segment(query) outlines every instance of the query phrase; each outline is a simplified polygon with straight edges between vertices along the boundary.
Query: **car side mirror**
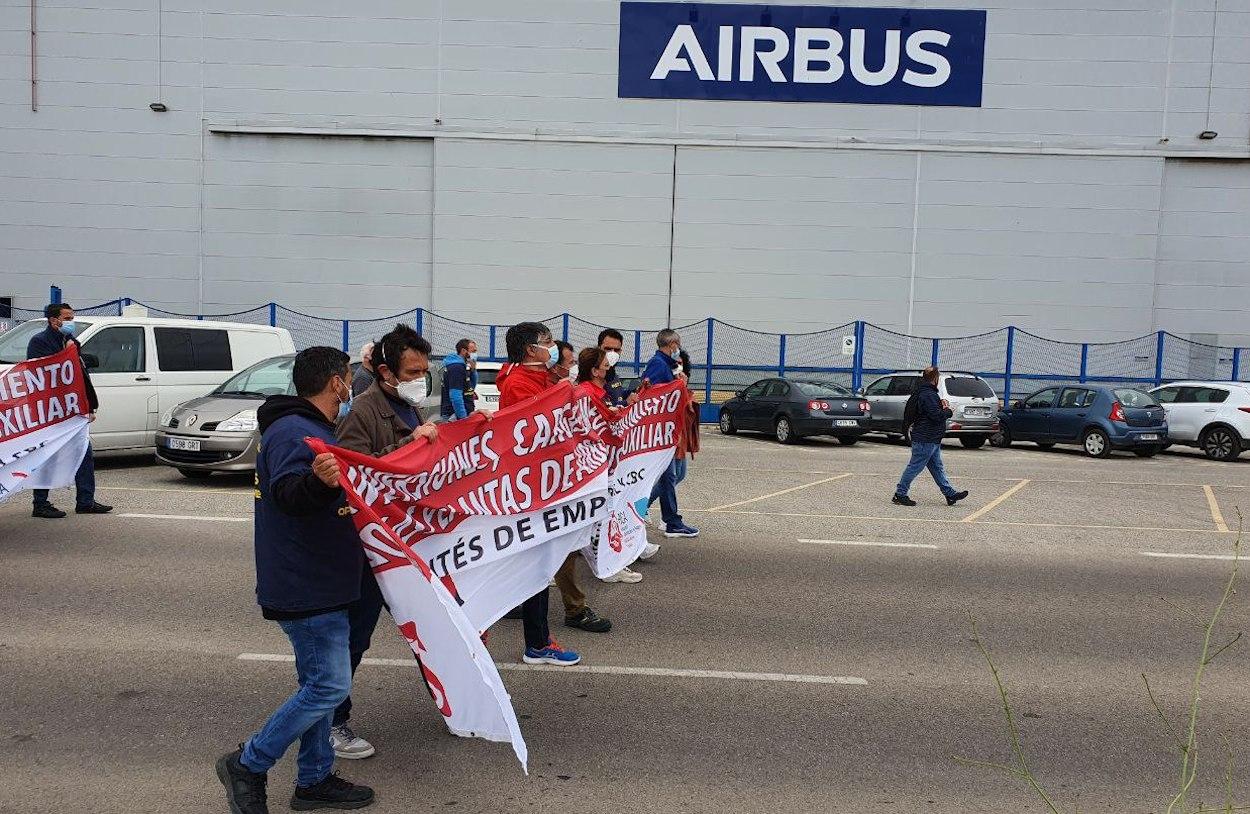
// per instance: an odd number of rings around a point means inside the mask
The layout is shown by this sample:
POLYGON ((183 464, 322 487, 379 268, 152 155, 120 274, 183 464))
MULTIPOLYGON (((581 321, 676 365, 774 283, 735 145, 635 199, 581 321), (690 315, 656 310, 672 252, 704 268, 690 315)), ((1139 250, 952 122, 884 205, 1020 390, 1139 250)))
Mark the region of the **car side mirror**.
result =
POLYGON ((736 391, 735 393, 735 397, 739 399, 744 399, 746 398, 745 393, 745 391, 736 391))
POLYGON ((862 397, 866 395, 866 388, 861 387, 855 390, 855 395, 862 397))
POLYGON ((1014 409, 1027 409, 1025 402, 1018 400, 1012 401, 1010 406, 1014 409))
POLYGON ((99 368, 101 363, 97 355, 85 353, 81 355, 81 359, 84 366, 89 370, 99 368))

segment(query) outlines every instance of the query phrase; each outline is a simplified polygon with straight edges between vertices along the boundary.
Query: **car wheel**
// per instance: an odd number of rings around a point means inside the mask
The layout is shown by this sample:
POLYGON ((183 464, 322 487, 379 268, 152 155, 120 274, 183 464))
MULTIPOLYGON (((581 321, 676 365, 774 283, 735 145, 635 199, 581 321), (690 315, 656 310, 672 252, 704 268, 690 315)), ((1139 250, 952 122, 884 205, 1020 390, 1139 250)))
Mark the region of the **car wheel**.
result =
POLYGON ((837 439, 842 446, 853 446, 861 439, 857 436, 839 436, 837 439))
POLYGON ((1142 458, 1151 458, 1158 454, 1160 450, 1158 446, 1151 446, 1139 448, 1133 450, 1135 455, 1142 458))
POLYGON ((180 474, 186 478, 194 480, 205 480, 212 476, 210 471, 186 469, 187 468, 179 468, 178 470, 180 474))
POLYGON ((793 428, 791 421, 787 416, 781 416, 777 418, 775 425, 775 434, 777 441, 783 444, 795 444, 799 439, 793 428))
POLYGON ((737 430, 731 414, 728 410, 721 410, 719 417, 719 428, 721 433, 725 435, 731 435, 736 434, 737 430))
POLYGON ((1035 442, 1038 447, 1046 450, 1053 449, 1056 444, 1052 442, 1035 442))
POLYGON ((959 438, 960 442, 965 448, 972 449, 978 449, 985 445, 988 436, 978 435, 975 436, 964 436, 959 438))
POLYGON ((1085 451, 1089 456, 1099 458, 1105 458, 1111 453, 1111 447, 1109 439, 1105 432, 1096 428, 1091 428, 1085 432, 1082 441, 1082 445, 1085 451))
POLYGON ((1004 426, 997 432, 990 436, 989 440, 992 446, 1002 448, 1007 448, 1011 446, 1013 442, 1009 429, 1004 426))
POLYGON ((1205 431, 1201 440, 1200 445, 1205 455, 1212 460, 1222 461, 1236 459, 1242 451, 1242 440, 1236 431, 1228 427, 1216 426, 1205 431))

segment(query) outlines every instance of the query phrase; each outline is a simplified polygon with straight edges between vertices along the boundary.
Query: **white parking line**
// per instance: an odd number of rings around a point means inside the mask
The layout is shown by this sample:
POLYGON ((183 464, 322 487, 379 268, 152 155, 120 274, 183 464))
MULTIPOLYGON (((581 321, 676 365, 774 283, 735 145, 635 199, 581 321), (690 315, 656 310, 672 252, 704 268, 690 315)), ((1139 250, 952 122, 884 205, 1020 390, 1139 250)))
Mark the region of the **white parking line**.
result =
POLYGON ((859 541, 832 540, 805 539, 800 538, 796 542, 808 544, 844 546, 880 547, 903 548, 939 549, 939 545, 929 544, 859 540, 859 541))
POLYGON ((1209 485, 1203 485, 1203 489, 1205 494, 1213 521, 1218 531, 1225 532, 1229 531, 1211 486, 1209 485))
MULTIPOLYGON (((594 666, 583 665, 567 667, 506 662, 497 662, 496 667, 502 671, 529 672, 548 672, 580 674, 664 677, 695 679, 703 679, 866 686, 868 682, 864 678, 852 676, 835 676, 684 669, 640 667, 594 666)), ((258 662, 294 662, 294 655, 244 653, 237 656, 238 660, 258 662)), ((360 663, 367 665, 407 668, 413 668, 416 661, 409 659, 367 658, 360 663)))
POLYGON ((245 517, 235 516, 176 515, 168 514, 130 513, 117 513, 115 517, 142 519, 176 520, 191 521, 236 522, 251 522, 253 518, 249 516, 245 517))
POLYGON ((710 508, 704 511, 716 512, 791 493, 818 485, 851 477, 852 473, 842 473, 834 476, 756 497, 710 508))
POLYGON ((1154 558, 1178 559, 1219 560, 1225 560, 1230 561, 1240 559, 1235 555, 1194 554, 1182 553, 1156 552, 1144 552, 1138 552, 1143 556, 1154 558))

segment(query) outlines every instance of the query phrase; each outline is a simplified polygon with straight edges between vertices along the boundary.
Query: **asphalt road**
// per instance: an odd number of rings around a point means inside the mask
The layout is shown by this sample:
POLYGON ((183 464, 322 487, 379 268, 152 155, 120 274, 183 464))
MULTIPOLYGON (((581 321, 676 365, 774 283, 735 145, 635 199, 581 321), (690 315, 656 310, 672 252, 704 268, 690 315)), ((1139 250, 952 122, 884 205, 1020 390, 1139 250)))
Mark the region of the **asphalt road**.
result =
MULTIPOLYGON (((593 585, 592 605, 616 623, 609 635, 563 629, 553 597, 553 630, 593 666, 666 668, 669 676, 503 671, 530 749, 530 776, 524 776, 507 746, 450 737, 415 677, 402 639, 383 623, 371 655, 401 663, 363 666, 357 676, 355 725, 379 750, 372 760, 339 763, 341 773, 378 789, 378 812, 1021 812, 1045 809, 1021 781, 953 759, 1009 760, 1001 706, 989 670, 971 640, 968 613, 974 614, 1006 682, 1032 768, 1065 811, 1162 812, 1175 792, 1178 758, 1142 686, 1143 671, 1173 719, 1182 719, 1204 629, 1233 563, 1221 558, 1232 554, 1239 506, 1250 515, 1250 461, 1215 465, 1191 453, 1095 461, 1064 450, 946 450, 955 481, 974 492, 966 504, 949 509, 924 475, 912 492, 922 505, 908 510, 887 501, 907 449, 868 441, 851 448, 821 440, 790 449, 758 437, 723 438, 711 429, 679 495, 688 520, 703 530, 699 540, 667 542, 639 585, 593 585), (854 677, 867 683, 707 678, 682 673, 693 670, 854 677)), ((240 654, 287 654, 286 638, 254 607, 249 482, 235 477, 195 485, 141 457, 102 460, 99 498, 118 507, 114 516, 34 521, 23 498, 0 507, 0 812, 224 812, 212 761, 252 732, 294 686, 291 664, 240 660, 240 654)), ((1222 803, 1226 735, 1234 753, 1234 797, 1250 805, 1247 646, 1239 642, 1207 668, 1199 720, 1201 773, 1192 802, 1222 803)), ((519 661, 520 623, 504 620, 493 631, 490 648, 501 663, 519 661)), ((290 755, 271 774, 272 809, 284 812, 294 772, 290 755)), ((1236 595, 1214 636, 1221 644, 1247 625, 1246 604, 1236 595)))

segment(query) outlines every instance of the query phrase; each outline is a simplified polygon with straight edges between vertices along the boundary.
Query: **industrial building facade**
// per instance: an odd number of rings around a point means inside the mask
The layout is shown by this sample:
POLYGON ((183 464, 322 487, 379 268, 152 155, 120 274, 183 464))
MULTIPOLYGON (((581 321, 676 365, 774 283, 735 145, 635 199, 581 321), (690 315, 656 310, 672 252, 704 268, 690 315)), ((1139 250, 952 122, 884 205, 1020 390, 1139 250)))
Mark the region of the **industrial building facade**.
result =
MULTIPOLYGON (((374 318, 418 307, 470 322, 501 323, 567 311, 588 320, 627 327, 683 324, 710 316, 760 331, 809 332, 857 320, 920 335, 967 335, 1010 325, 1058 339, 1107 342, 1162 330, 1226 346, 1250 340, 1250 0, 1023 0, 857 3, 898 17, 905 36, 911 12, 951 9, 984 12, 984 62, 975 105, 630 97, 621 94, 622 3, 598 0, 0 0, 0 291, 20 307, 39 307, 54 283, 77 305, 128 296, 174 312, 222 314, 270 302, 332 318, 374 318)), ((713 10, 708 4, 684 4, 692 20, 713 10)))

